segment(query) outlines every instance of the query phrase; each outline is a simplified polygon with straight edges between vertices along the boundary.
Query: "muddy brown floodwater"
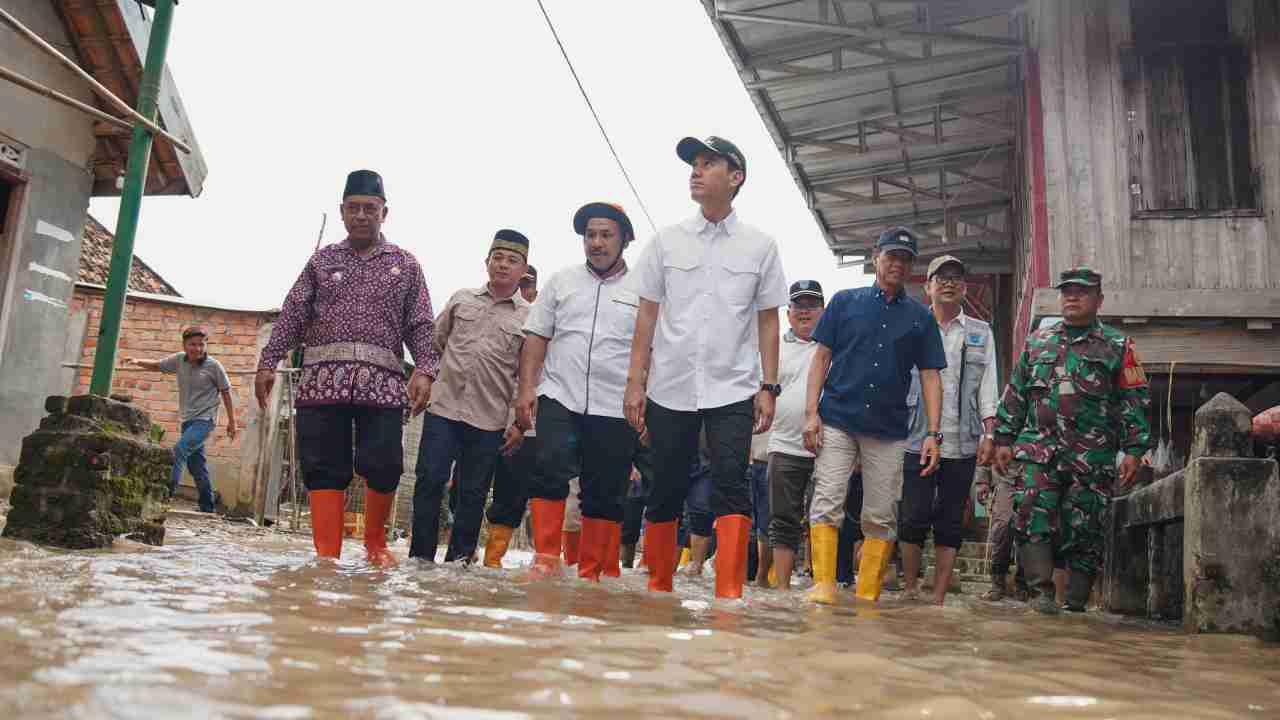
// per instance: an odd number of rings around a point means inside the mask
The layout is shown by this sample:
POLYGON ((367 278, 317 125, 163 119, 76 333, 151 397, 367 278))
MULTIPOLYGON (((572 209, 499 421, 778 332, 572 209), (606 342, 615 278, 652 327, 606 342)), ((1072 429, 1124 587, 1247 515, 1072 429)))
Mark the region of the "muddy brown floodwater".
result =
POLYGON ((167 546, 155 549, 121 540, 111 552, 60 552, 0 539, 0 718, 407 718, 630 717, 1089 718, 1280 718, 1280 648, 1234 636, 1188 636, 1169 628, 1100 614, 1041 618, 1015 602, 993 605, 957 596, 943 609, 899 603, 890 593, 878 608, 815 608, 795 594, 749 588, 744 604, 709 604, 711 578, 678 579, 674 595, 649 594, 641 571, 625 571, 622 579, 592 587, 572 580, 529 585, 518 580, 519 571, 422 565, 408 560, 390 572, 368 568, 358 545, 348 541, 341 562, 315 560, 309 539, 210 520, 170 519, 167 546))

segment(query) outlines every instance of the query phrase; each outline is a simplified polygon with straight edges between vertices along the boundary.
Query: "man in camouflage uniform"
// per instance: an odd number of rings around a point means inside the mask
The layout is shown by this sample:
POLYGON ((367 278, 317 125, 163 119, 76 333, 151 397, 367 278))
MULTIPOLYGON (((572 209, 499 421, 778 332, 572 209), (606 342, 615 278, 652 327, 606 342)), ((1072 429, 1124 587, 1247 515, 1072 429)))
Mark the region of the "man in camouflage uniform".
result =
POLYGON ((1096 318, 1102 304, 1101 275, 1084 266, 1063 271, 1058 287, 1064 321, 1029 334, 999 406, 995 436, 997 468, 1014 481, 1014 526, 1029 587, 1040 594, 1035 608, 1047 614, 1058 610, 1053 601, 1054 543, 1071 570, 1066 609, 1083 611, 1103 557, 1102 517, 1116 481, 1116 452, 1123 450, 1118 490, 1124 493, 1135 479, 1141 456, 1150 448, 1148 383, 1132 341, 1096 318))

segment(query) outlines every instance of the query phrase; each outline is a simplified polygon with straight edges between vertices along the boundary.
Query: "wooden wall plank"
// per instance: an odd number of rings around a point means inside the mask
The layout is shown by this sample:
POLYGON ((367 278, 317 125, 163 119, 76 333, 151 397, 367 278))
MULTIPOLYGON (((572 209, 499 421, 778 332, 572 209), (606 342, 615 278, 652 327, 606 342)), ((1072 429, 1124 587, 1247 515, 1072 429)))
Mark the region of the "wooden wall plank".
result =
POLYGON ((1051 280, 1071 265, 1072 245, 1076 232, 1072 213, 1066 147, 1070 142, 1064 105, 1065 93, 1063 86, 1063 20, 1070 13, 1056 0, 1046 0, 1038 4, 1039 13, 1041 92, 1044 120, 1045 197, 1049 220, 1049 276, 1051 280))
POLYGON ((1225 224, 1220 221, 1210 221, 1203 223, 1192 221, 1181 221, 1189 227, 1193 264, 1190 287, 1203 288, 1221 288, 1221 261, 1224 254, 1222 230, 1225 224))
POLYGON ((1267 241, 1260 256, 1267 288, 1280 288, 1280 236, 1280 224, 1274 221, 1280 201, 1280 4, 1269 0, 1257 0, 1253 4, 1253 25, 1254 29, 1252 85, 1254 133, 1257 140, 1257 151, 1254 156, 1254 166, 1259 168, 1261 181, 1260 194, 1261 206, 1267 213, 1267 241))
POLYGON ((1074 218, 1070 265, 1085 264, 1096 267, 1106 264, 1100 251, 1101 233, 1098 180, 1103 171, 1094 164, 1093 137, 1098 134, 1111 140, 1105 111, 1100 113, 1090 92, 1090 30, 1085 9, 1093 3, 1087 1, 1071 8, 1064 23, 1062 69, 1066 108, 1066 121, 1069 132, 1066 157, 1071 201, 1067 205, 1074 218))

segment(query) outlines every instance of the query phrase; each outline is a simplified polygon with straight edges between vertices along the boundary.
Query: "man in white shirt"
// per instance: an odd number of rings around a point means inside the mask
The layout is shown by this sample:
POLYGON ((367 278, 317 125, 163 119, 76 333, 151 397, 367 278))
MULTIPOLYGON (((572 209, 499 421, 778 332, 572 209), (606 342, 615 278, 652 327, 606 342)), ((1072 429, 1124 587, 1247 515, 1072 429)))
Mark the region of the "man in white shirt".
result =
POLYGON ((967 289, 964 263, 952 255, 935 258, 928 267, 926 289, 946 354, 946 367, 940 371, 943 391, 941 421, 942 443, 940 464, 936 473, 921 475, 921 447, 928 428, 917 375, 907 396, 911 422, 904 466, 902 517, 899 530, 899 545, 905 579, 904 598, 913 599, 918 596, 917 586, 923 543, 930 529, 934 532, 935 556, 934 602, 942 606, 949 585, 956 555, 964 537, 963 522, 976 465, 988 465, 994 449, 992 433, 998 404, 996 356, 993 335, 988 323, 964 314, 963 304, 967 289))
POLYGON ((521 357, 516 408, 517 421, 523 428, 532 428, 535 418, 540 440, 529 494, 535 547, 535 573, 559 575, 562 532, 570 478, 579 476, 582 521, 578 549, 578 576, 596 582, 602 574, 618 577, 624 493, 630 477, 637 436, 624 418, 622 403, 639 300, 624 282, 628 269, 622 253, 635 236, 631 223, 621 206, 596 201, 579 208, 572 221, 575 232, 582 236, 586 262, 557 271, 541 290, 524 326, 526 338, 521 357))
POLYGON ((699 432, 705 428, 709 446, 713 487, 711 509, 717 518, 716 597, 740 599, 745 579, 752 504, 746 472, 751 434, 770 430, 778 388, 779 307, 787 303, 787 286, 775 240, 739 219, 731 205, 746 178, 745 159, 734 143, 714 136, 703 140, 687 136, 677 144, 676 154, 692 167, 689 190, 700 211, 688 220, 659 231, 637 263, 635 287, 641 299, 624 399, 627 418, 639 433, 648 431, 654 458, 654 484, 647 506, 646 558, 650 561, 650 590, 671 592, 675 563, 676 521, 689 490, 689 470, 697 450, 699 432))
POLYGON ((821 285, 816 281, 802 280, 792 284, 787 315, 791 329, 783 339, 780 356, 779 382, 783 389, 778 400, 768 451, 768 467, 770 518, 768 529, 777 587, 789 589, 796 554, 802 538, 805 508, 805 495, 813 474, 815 455, 804 447, 806 384, 817 344, 811 337, 824 307, 825 299, 821 285))

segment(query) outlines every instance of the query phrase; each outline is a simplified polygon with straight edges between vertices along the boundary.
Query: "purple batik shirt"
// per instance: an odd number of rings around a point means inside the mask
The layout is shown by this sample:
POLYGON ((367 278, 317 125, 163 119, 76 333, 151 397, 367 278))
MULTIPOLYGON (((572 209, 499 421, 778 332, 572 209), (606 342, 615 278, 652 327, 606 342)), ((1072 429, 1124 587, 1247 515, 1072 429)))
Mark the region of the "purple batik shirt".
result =
POLYGON ((347 241, 326 246, 312 256, 288 294, 257 368, 274 370, 290 351, 305 342, 304 365, 296 399, 296 406, 353 405, 403 409, 408 404, 403 365, 403 349, 407 345, 418 370, 435 378, 441 358, 433 343, 434 321, 432 306, 421 267, 412 254, 381 238, 366 257, 357 253, 347 241))

